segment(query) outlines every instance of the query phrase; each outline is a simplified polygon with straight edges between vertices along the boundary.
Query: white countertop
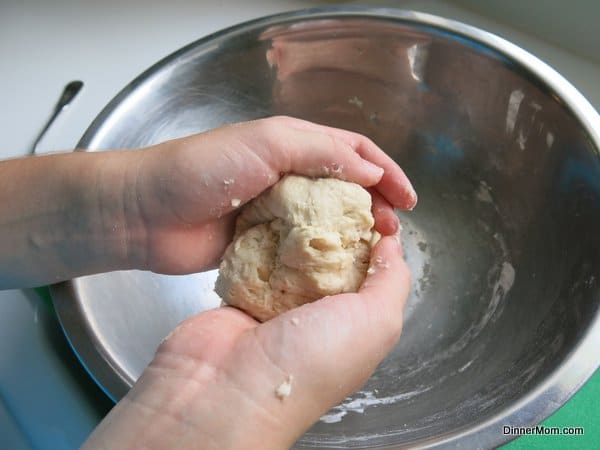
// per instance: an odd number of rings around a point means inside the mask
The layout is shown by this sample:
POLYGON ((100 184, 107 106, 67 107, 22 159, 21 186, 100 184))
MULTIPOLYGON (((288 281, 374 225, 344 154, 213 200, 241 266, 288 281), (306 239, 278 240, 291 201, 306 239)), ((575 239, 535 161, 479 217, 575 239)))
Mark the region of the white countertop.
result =
MULTIPOLYGON (((545 2, 530 2, 530 19, 522 20, 522 1, 505 2, 490 0, 487 12, 476 2, 465 0, 450 2, 426 0, 349 2, 298 0, 271 0, 210 2, 206 0, 134 1, 104 0, 100 2, 69 0, 3 0, 0 5, 0 155, 0 159, 26 155, 35 136, 46 120, 65 84, 72 79, 84 80, 85 86, 72 105, 61 114, 39 147, 40 152, 73 148, 89 124, 111 98, 136 76, 155 62, 181 47, 216 30, 263 15, 309 7, 342 4, 392 6, 437 14, 462 21, 501 35, 533 53, 554 67, 575 85, 596 107, 600 109, 600 65, 589 57, 589 49, 580 46, 578 39, 562 36, 560 42, 548 40, 552 30, 552 17, 559 21, 561 10, 549 15, 545 2), (516 29, 511 24, 535 31, 541 38, 516 29), (536 16, 535 4, 545 12, 536 16), (540 16, 540 23, 530 21, 540 16)), ((77 447, 106 411, 107 405, 70 354, 48 307, 31 291, 0 291, 0 443, 16 449, 72 449, 77 447)), ((597 11, 583 11, 596 18, 600 6, 590 6, 597 11)), ((551 1, 552 6, 559 7, 561 2, 551 1)))

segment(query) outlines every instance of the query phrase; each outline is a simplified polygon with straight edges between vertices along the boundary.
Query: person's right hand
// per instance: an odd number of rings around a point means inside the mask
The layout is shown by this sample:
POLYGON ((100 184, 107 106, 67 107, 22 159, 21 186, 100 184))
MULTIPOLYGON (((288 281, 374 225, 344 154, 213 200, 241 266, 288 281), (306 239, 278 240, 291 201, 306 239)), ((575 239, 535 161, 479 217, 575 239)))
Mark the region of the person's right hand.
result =
POLYGON ((216 265, 233 235, 233 224, 239 208, 278 181, 281 175, 289 172, 308 176, 341 178, 371 188, 376 228, 384 235, 397 231, 398 222, 392 208, 411 209, 416 202, 416 194, 400 167, 369 139, 358 134, 288 117, 275 117, 227 126, 193 136, 166 142, 140 152, 129 177, 132 181, 131 193, 126 196, 125 232, 130 244, 128 254, 136 256, 131 265, 161 273, 178 274, 196 272, 216 265))
POLYGON ((287 117, 276 117, 227 126, 196 135, 162 143, 149 148, 123 151, 77 152, 0 162, 0 248, 12 248, 11 252, 0 253, 0 288, 27 287, 57 282, 83 275, 123 269, 142 269, 171 274, 182 274, 202 271, 216 264, 233 235, 233 223, 239 207, 275 183, 281 175, 290 172, 311 176, 331 176, 355 182, 371 189, 376 227, 383 234, 393 233, 399 224, 391 206, 407 210, 416 204, 416 194, 399 166, 369 139, 358 134, 287 117))

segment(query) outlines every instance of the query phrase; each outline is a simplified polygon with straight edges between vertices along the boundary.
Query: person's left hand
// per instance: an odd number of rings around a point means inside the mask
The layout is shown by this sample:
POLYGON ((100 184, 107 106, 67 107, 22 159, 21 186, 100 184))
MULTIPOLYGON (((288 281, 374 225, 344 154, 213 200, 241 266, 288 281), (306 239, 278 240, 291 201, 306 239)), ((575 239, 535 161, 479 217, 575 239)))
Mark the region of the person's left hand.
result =
POLYGON ((225 307, 202 313, 182 323, 160 347, 154 359, 133 388, 105 419, 88 440, 84 450, 143 448, 148 449, 185 449, 222 450, 253 449, 272 450, 289 448, 302 433, 329 409, 362 386, 378 364, 398 340, 403 323, 403 310, 410 286, 410 275, 403 259, 399 236, 386 236, 374 247, 371 257, 371 270, 358 293, 347 293, 326 297, 292 310, 261 324, 239 310, 225 307), (277 392, 288 384, 290 389, 277 392))

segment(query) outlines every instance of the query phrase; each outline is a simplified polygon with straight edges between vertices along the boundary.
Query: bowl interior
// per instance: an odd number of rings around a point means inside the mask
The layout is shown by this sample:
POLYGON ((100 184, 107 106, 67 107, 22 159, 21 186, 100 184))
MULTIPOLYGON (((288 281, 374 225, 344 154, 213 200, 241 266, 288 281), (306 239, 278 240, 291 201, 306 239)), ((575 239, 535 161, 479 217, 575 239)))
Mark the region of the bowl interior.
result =
MULTIPOLYGON (((408 305, 402 339, 362 390, 328 413, 297 444, 298 448, 369 448, 418 442, 474 426, 507 409, 545 380, 566 358, 596 316, 599 304, 600 214, 600 163, 598 150, 570 109, 537 77, 504 54, 470 38, 411 20, 343 15, 285 21, 276 25, 249 25, 188 46, 144 74, 117 97, 91 127, 81 144, 91 150, 142 146, 230 123, 282 113, 364 133, 375 141, 405 169, 420 195, 416 210, 400 213, 406 257, 413 273, 414 287, 408 305)), ((215 272, 173 278, 140 272, 118 272, 73 280, 72 293, 115 373, 104 385, 116 398, 139 376, 161 339, 184 318, 219 304, 212 288, 215 272)))

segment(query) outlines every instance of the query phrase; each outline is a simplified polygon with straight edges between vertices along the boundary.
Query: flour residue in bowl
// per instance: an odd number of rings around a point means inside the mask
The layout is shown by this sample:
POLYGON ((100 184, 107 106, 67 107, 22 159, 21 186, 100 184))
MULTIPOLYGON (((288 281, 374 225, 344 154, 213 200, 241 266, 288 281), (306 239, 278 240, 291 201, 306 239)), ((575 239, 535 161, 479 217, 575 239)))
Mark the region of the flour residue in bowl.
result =
POLYGON ((478 187, 475 191, 475 196, 478 201, 491 204, 495 204, 491 194, 491 188, 485 181, 481 180, 478 187))
MULTIPOLYGON (((487 308, 479 319, 474 323, 455 341, 448 347, 447 351, 428 361, 419 361, 419 365, 403 373, 405 378, 419 376, 423 371, 450 359, 463 350, 480 334, 490 321, 494 321, 501 313, 504 305, 504 300, 515 282, 516 271, 510 261, 509 254, 503 238, 501 234, 496 233, 492 236, 501 260, 490 268, 488 274, 488 289, 484 295, 488 297, 487 308)), ((331 424, 341 422, 349 412, 364 413, 367 409, 383 405, 389 405, 415 397, 441 384, 449 377, 464 373, 474 362, 479 355, 473 353, 470 359, 445 375, 436 380, 433 384, 410 391, 381 397, 377 396, 377 389, 359 391, 353 396, 348 398, 319 419, 322 423, 331 424)), ((393 368, 385 364, 378 370, 386 372, 393 368)))
POLYGON ((341 421, 344 416, 349 412, 363 413, 367 407, 392 404, 398 401, 406 400, 416 396, 432 388, 428 387, 419 390, 383 397, 376 397, 376 390, 370 391, 359 391, 354 398, 350 397, 346 399, 346 401, 335 407, 331 411, 320 418, 320 421, 324 423, 336 423, 341 421))

